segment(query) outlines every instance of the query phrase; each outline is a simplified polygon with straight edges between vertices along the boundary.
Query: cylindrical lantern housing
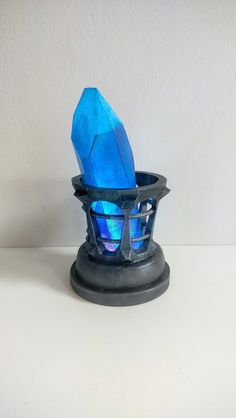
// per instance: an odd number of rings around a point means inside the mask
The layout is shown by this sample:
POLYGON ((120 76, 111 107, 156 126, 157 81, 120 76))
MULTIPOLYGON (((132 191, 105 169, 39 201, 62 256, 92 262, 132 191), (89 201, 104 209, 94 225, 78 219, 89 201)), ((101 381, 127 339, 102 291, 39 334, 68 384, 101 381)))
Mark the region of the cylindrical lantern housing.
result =
POLYGON ((154 224, 159 201, 170 191, 166 186, 166 178, 158 174, 143 172, 136 172, 136 179, 137 187, 133 189, 119 189, 99 188, 88 186, 83 183, 81 175, 74 177, 72 183, 75 191, 74 195, 82 202, 87 219, 87 234, 86 241, 80 248, 76 260, 71 269, 71 284, 74 290, 83 297, 93 302, 105 305, 119 306, 143 303, 157 297, 165 291, 169 284, 169 267, 165 260, 161 248, 153 239, 154 224), (100 201, 119 206, 119 215, 115 214, 99 213, 93 209, 94 203, 100 201), (119 239, 110 239, 103 235, 103 226, 121 231, 119 239), (132 232, 136 230, 138 234, 132 232))

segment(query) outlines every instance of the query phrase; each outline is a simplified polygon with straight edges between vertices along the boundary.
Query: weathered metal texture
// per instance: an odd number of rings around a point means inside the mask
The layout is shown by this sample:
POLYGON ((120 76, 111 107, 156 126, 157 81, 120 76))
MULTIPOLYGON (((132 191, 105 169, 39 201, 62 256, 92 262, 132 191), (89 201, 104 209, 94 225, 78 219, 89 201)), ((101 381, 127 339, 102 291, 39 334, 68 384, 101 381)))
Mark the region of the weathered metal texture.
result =
POLYGON ((81 175, 77 176, 72 179, 72 183, 75 190, 74 194, 83 204, 83 208, 86 213, 87 221, 87 229, 86 248, 88 253, 94 258, 109 263, 115 263, 140 261, 151 256, 155 249, 152 236, 153 232, 155 219, 159 201, 170 191, 166 186, 166 178, 158 174, 143 172, 136 172, 136 182, 138 187, 131 189, 108 189, 92 187, 83 184, 81 175), (101 237, 96 218, 100 218, 123 221, 123 225, 122 236, 120 240, 113 240, 101 237), (112 215, 100 214, 93 211, 92 206, 93 202, 101 200, 111 202, 119 207, 122 211, 122 215, 112 215), (142 231, 142 236, 134 238, 130 238, 130 223, 132 219, 141 219, 142 231), (119 244, 118 248, 111 252, 106 249, 104 243, 110 243, 119 244), (138 249, 133 249, 132 243, 142 241, 142 246, 138 249), (133 209, 138 207, 138 213, 132 213, 133 209))
POLYGON ((170 270, 160 246, 152 240, 154 223, 159 202, 170 190, 166 186, 166 178, 157 174, 142 172, 136 172, 137 187, 133 189, 109 189, 90 187, 82 183, 82 176, 76 176, 71 180, 75 191, 74 195, 82 202, 87 218, 87 236, 86 241, 80 248, 76 259, 71 268, 71 285, 75 292, 89 301, 99 304, 113 306, 125 306, 139 304, 152 300, 165 292, 169 285, 170 270), (96 221, 98 217, 106 219, 123 220, 122 236, 120 240, 109 240, 102 237, 96 221), (111 202, 119 206, 122 211, 122 215, 108 215, 96 213, 92 210, 92 203, 99 200, 111 202), (142 236, 131 239, 130 234, 130 223, 134 218, 141 219, 141 226, 142 236), (118 248, 114 251, 108 251, 105 246, 107 242, 118 244, 118 248), (134 249, 131 244, 139 241, 143 242, 139 249, 134 249), (132 212, 134 208, 138 208, 138 213, 132 212))

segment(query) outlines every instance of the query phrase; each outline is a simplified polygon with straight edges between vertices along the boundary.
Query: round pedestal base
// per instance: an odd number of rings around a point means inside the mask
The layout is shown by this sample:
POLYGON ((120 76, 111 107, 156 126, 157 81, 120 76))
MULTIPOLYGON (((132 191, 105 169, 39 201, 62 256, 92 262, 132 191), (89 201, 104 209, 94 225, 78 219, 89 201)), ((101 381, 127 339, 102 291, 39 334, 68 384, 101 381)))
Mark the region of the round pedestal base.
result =
POLYGON ((169 285, 169 280, 170 270, 168 265, 165 261, 163 253, 160 246, 156 244, 157 248, 155 253, 147 259, 139 262, 117 265, 97 262, 90 257, 87 252, 84 244, 80 248, 76 259, 71 268, 71 285, 74 291, 84 298, 93 303, 110 306, 126 306, 144 303, 156 298, 166 291, 169 285))

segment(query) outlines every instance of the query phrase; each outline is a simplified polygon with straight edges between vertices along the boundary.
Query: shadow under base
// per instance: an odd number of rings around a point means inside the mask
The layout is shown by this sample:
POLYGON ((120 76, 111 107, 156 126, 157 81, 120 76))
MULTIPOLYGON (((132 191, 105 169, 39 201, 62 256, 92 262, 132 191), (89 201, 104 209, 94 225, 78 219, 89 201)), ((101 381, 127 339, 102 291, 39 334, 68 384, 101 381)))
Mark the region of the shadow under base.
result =
POLYGON ((89 255, 84 244, 80 247, 76 260, 71 267, 71 285, 74 291, 82 297, 97 304, 111 306, 126 306, 140 304, 144 303, 156 298, 165 292, 169 285, 169 281, 170 271, 169 266, 166 262, 161 247, 155 243, 156 248, 152 256, 144 260, 130 263, 114 264, 104 263, 94 259, 89 255))

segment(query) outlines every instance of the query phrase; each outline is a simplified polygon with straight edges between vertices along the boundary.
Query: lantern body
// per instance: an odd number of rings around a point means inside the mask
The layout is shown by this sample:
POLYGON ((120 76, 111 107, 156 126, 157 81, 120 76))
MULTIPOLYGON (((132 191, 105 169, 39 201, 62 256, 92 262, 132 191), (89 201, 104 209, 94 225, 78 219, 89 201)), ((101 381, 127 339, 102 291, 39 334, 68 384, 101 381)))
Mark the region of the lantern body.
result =
POLYGON ((93 302, 106 305, 119 306, 138 304, 146 302, 162 294, 167 288, 169 284, 169 267, 165 260, 160 246, 152 240, 154 223, 159 202, 169 191, 166 185, 166 180, 163 176, 151 173, 136 172, 136 188, 130 189, 110 189, 89 187, 82 182, 82 176, 73 177, 72 182, 75 191, 75 195, 83 204, 83 208, 86 213, 87 221, 87 234, 86 241, 79 250, 76 261, 72 266, 71 273, 71 284, 74 290, 83 297, 93 302), (121 238, 113 239, 102 236, 97 219, 104 219, 121 223, 121 238), (93 206, 94 201, 106 201, 119 207, 121 213, 114 215, 102 214, 94 211, 93 206), (133 220, 139 221, 141 235, 133 238, 130 233, 133 220), (107 250, 106 244, 116 244, 113 251, 107 250), (132 243, 140 243, 139 247, 135 248, 132 243), (136 208, 137 212, 132 211, 136 208))

